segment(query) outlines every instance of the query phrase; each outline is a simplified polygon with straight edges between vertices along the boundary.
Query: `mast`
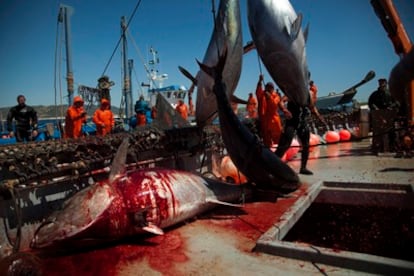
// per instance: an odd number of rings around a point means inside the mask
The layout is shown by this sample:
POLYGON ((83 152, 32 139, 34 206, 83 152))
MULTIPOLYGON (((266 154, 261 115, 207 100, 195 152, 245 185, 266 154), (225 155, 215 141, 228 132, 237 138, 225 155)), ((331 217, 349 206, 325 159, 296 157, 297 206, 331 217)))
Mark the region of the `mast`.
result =
MULTIPOLYGON (((133 109, 132 88, 132 81, 130 84, 130 88, 128 93, 126 96, 126 108, 125 113, 126 111, 127 118, 129 118, 131 117, 133 113, 133 109)), ((128 72, 129 80, 133 79, 132 78, 132 73, 134 66, 133 60, 132 59, 128 59, 128 72)))
POLYGON ((152 55, 152 59, 149 62, 150 68, 149 79, 150 89, 158 88, 162 88, 163 86, 163 81, 167 79, 168 79, 168 74, 162 74, 160 75, 156 65, 160 63, 160 61, 158 55, 158 51, 156 51, 152 46, 150 49, 150 54, 152 55))
POLYGON ((70 17, 73 13, 73 8, 69 6, 61 4, 58 17, 58 22, 63 23, 65 31, 66 53, 66 59, 67 75, 66 79, 67 81, 68 103, 69 106, 72 105, 74 90, 74 81, 72 65, 72 60, 71 37, 71 24, 70 17))
POLYGON ((122 42, 122 57, 123 79, 123 95, 125 98, 125 113, 126 119, 130 118, 132 114, 132 95, 129 72, 128 66, 127 51, 127 47, 126 34, 127 26, 125 18, 125 16, 122 16, 121 19, 122 42))

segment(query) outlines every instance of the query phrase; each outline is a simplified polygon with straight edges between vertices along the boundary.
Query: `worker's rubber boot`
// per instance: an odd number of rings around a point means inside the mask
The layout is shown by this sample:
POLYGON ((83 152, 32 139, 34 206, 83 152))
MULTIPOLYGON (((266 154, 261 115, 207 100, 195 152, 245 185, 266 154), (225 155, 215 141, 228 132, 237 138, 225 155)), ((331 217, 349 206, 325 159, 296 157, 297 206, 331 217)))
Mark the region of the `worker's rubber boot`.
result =
POLYGON ((303 148, 301 154, 301 167, 299 172, 300 174, 309 175, 313 175, 313 172, 307 169, 306 167, 309 155, 309 147, 307 148, 303 148))

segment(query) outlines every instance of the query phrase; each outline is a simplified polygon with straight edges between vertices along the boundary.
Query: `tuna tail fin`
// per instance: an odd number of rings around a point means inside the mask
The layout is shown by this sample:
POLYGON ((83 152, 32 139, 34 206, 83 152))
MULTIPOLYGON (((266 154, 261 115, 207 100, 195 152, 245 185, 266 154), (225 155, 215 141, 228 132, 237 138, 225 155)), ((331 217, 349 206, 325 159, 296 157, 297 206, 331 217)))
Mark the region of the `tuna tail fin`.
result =
POLYGON ((304 33, 303 31, 305 43, 307 42, 309 31, 309 25, 311 24, 308 23, 305 28, 304 33))
POLYGON ((125 170, 126 159, 128 150, 129 143, 128 138, 127 136, 122 142, 117 151, 111 165, 111 171, 109 177, 109 183, 113 183, 114 179, 125 170))
POLYGON ((222 78, 222 73, 224 69, 225 64, 227 57, 227 47, 224 48, 224 53, 221 55, 220 56, 217 65, 211 67, 207 65, 200 62, 201 61, 196 60, 198 64, 202 71, 204 71, 206 73, 214 79, 216 83, 219 81, 221 82, 222 78))

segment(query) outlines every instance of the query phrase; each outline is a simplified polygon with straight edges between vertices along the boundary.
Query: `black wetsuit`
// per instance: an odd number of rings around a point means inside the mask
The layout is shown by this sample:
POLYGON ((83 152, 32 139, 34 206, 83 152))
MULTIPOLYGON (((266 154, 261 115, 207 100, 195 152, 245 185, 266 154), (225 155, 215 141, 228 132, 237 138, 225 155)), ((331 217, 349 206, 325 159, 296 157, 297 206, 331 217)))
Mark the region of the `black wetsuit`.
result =
POLYGON ((14 118, 16 122, 15 133, 17 142, 21 142, 25 140, 30 141, 32 140, 31 131, 33 130, 37 130, 37 126, 38 120, 36 111, 32 107, 25 105, 17 105, 12 107, 9 112, 7 116, 7 129, 9 132, 13 131, 13 126, 12 122, 14 118))
POLYGON ((377 89, 379 90, 374 91, 369 97, 368 103, 370 110, 383 109, 389 108, 393 106, 395 102, 389 92, 385 90, 377 89))
POLYGON ((311 113, 307 107, 301 107, 290 101, 289 100, 287 108, 292 114, 292 119, 286 119, 283 133, 282 134, 275 154, 281 158, 289 148, 296 133, 301 143, 302 148, 301 157, 301 169, 305 169, 308 160, 309 154, 309 147, 310 131, 308 125, 306 121, 306 117, 311 113))
POLYGON ((394 128, 394 121, 399 111, 400 102, 395 101, 387 89, 379 88, 371 94, 368 100, 368 104, 371 112, 370 117, 372 128, 373 135, 372 142, 372 150, 374 153, 386 151, 390 150, 394 151, 396 147, 396 132, 394 128))

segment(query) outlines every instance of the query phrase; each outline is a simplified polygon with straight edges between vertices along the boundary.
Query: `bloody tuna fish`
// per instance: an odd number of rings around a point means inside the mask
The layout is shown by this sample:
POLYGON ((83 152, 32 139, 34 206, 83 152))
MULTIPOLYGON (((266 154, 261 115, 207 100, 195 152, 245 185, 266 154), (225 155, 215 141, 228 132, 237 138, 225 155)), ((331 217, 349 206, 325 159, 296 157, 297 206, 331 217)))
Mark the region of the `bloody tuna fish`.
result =
MULTIPOLYGON (((60 245, 75 247, 89 242, 100 243, 146 232, 157 234, 163 234, 163 229, 193 217, 212 208, 218 204, 228 204, 238 201, 248 190, 239 186, 204 178, 198 175, 189 172, 167 169, 143 169, 125 173, 114 173, 120 166, 115 165, 111 168, 115 171, 109 179, 95 184, 79 192, 65 202, 62 209, 54 212, 47 219, 37 230, 31 244, 32 248, 43 248, 60 245)), ((121 145, 120 151, 126 151, 127 147, 121 145)), ((113 162, 120 162, 118 159, 113 162)))

